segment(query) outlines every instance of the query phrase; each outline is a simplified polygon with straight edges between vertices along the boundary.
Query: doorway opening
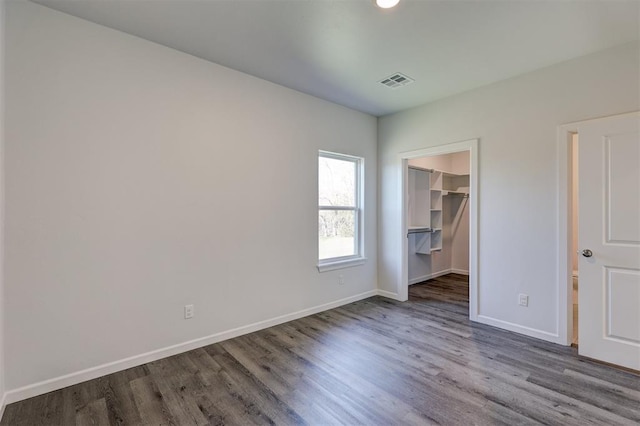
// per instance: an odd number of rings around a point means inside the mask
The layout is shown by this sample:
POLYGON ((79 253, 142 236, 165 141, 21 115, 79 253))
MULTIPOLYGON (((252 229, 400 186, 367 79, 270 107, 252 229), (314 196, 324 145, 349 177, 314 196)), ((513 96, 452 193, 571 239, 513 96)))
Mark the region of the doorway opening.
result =
MULTIPOLYGON (((449 284, 464 285, 468 282, 469 318, 476 321, 477 315, 477 152, 478 139, 414 151, 400 154, 403 177, 401 190, 402 222, 401 236, 402 258, 402 272, 398 290, 399 300, 408 300, 409 286, 420 285, 430 280, 444 288, 449 284)), ((460 288, 452 288, 452 297, 461 296, 460 288)))
POLYGON ((640 111, 561 125, 558 129, 559 184, 558 191, 558 341, 567 345, 577 344, 579 356, 634 370, 640 372, 640 315, 636 303, 640 298, 640 224, 637 220, 640 210, 640 111))
POLYGON ((470 158, 469 151, 461 151, 452 153, 408 159, 407 213, 408 275, 409 295, 417 297, 428 290, 428 286, 440 288, 440 297, 445 297, 454 302, 468 300, 469 252, 469 185, 470 158))

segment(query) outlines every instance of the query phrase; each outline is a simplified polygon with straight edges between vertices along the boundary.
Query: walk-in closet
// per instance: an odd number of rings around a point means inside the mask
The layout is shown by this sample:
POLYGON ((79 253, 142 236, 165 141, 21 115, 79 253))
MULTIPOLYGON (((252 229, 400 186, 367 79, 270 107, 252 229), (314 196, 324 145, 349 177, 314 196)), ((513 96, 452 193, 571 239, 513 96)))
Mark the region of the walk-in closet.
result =
POLYGON ((450 274, 469 276, 469 191, 470 165, 469 150, 454 153, 410 159, 408 163, 407 202, 408 283, 410 286, 450 274))

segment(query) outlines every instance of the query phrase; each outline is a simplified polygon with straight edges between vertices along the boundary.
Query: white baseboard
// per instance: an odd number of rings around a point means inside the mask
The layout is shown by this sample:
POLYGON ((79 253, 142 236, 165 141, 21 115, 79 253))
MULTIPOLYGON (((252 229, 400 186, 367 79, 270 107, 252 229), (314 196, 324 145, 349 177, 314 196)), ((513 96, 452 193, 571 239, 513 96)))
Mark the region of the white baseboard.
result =
POLYGON ((116 361, 22 387, 5 392, 2 402, 2 408, 8 404, 43 394, 86 381, 181 353, 250 333, 311 315, 380 294, 378 290, 371 290, 366 292, 342 299, 262 321, 207 336, 116 361))
POLYGON ((476 319, 477 322, 492 326, 509 331, 510 331, 558 344, 565 344, 559 335, 545 331, 528 327, 482 315, 478 315, 476 319))
MULTIPOLYGON (((43 394, 99 377, 205 346, 264 329, 341 306, 377 295, 400 301, 397 294, 384 290, 371 290, 360 294, 277 317, 174 345, 131 357, 105 364, 8 391, 1 396, 0 403, 0 419, 6 405, 25 399, 43 394)), ((559 335, 527 327, 481 315, 477 315, 477 322, 493 326, 555 343, 563 344, 559 335)), ((446 270, 423 277, 419 277, 415 283, 450 273, 453 270, 446 270)))
MULTIPOLYGON (((454 272, 454 270, 452 269, 448 269, 444 270, 425 275, 413 278, 408 279, 408 284, 411 285, 415 284, 431 279, 435 278, 454 272)), ((468 276, 468 271, 467 274, 468 276)))
POLYGON ((5 409, 5 408, 7 404, 6 399, 7 401, 7 394, 5 391, 0 397, 0 420, 2 419, 5 409))
POLYGON ((383 297, 399 301, 401 301, 397 293, 390 292, 385 290, 378 290, 378 295, 383 297))
POLYGON ((469 276, 469 271, 467 270, 459 269, 455 268, 451 268, 450 271, 451 273, 455 273, 456 274, 469 276))

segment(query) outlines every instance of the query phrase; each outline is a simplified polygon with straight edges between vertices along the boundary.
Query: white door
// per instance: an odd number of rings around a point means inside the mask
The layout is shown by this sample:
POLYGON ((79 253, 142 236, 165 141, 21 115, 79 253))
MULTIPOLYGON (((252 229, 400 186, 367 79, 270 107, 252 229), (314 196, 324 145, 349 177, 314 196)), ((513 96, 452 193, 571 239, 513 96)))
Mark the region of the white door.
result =
POLYGON ((582 123, 578 128, 579 181, 579 354, 588 357, 640 371, 640 112, 582 123))

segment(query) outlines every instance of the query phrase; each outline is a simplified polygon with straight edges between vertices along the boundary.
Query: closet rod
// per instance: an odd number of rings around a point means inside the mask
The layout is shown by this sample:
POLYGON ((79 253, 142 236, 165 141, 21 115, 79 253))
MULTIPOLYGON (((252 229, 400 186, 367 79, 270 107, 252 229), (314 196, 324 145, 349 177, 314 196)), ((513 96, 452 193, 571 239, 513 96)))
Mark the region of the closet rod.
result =
POLYGON ((424 168, 418 166, 408 165, 408 168, 411 169, 428 172, 430 173, 434 173, 435 171, 434 169, 430 169, 424 168))

